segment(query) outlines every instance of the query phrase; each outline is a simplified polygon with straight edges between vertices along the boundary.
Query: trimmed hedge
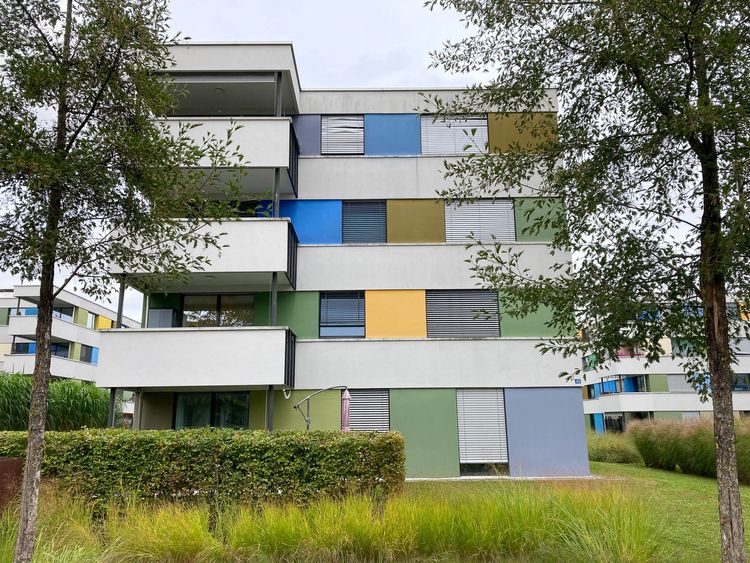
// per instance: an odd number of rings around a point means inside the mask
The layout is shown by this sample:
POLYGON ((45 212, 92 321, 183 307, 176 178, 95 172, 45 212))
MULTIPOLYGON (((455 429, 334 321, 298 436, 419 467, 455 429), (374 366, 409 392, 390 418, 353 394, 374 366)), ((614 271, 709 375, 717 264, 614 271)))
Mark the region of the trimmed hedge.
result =
MULTIPOLYGON (((712 477, 716 477, 716 468, 713 429, 712 421, 692 421, 688 422, 672 421, 640 421, 631 425, 628 431, 645 464, 650 467, 671 470, 678 469, 684 473, 712 477)), ((738 476, 741 483, 750 484, 750 426, 748 422, 735 419, 738 476)))
POLYGON ((617 463, 642 463, 641 457, 630 436, 626 434, 611 432, 605 434, 601 434, 589 431, 587 437, 588 452, 589 460, 598 462, 617 463))
MULTIPOLYGON (((348 493, 389 495, 402 487, 405 476, 404 440, 398 433, 320 432, 275 432, 222 429, 161 430, 88 429, 72 432, 47 432, 43 475, 59 478, 70 489, 91 499, 106 500, 135 494, 139 497, 237 499, 305 503, 321 496, 340 497, 348 493)), ((0 432, 0 456, 25 456, 26 432, 0 432)))

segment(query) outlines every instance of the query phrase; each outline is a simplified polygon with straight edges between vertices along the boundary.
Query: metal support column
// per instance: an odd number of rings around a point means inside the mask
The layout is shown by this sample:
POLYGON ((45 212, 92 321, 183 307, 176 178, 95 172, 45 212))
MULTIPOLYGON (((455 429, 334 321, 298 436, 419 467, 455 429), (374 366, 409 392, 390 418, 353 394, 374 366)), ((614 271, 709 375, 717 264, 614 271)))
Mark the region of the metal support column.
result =
POLYGON ((122 328, 122 324, 124 303, 125 283, 125 279, 121 277, 119 287, 118 304, 116 322, 116 328, 122 328))
POLYGON ((108 412, 107 427, 111 429, 114 425, 115 419, 116 394, 117 390, 116 388, 110 388, 109 405, 108 412))

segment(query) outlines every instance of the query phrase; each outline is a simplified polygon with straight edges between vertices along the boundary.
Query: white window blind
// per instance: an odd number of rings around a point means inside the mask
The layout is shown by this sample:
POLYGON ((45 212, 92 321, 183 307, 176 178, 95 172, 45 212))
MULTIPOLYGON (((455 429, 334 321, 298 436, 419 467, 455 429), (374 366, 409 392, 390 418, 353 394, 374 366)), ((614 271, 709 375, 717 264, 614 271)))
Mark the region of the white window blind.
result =
POLYGON ((321 117, 321 155, 359 155, 364 154, 364 115, 347 115, 343 116, 325 115, 321 117))
POLYGON ((508 452, 503 389, 457 389, 457 405, 459 440, 459 457, 460 463, 508 463, 508 452))
POLYGON ((386 389, 350 389, 351 400, 350 403, 350 429, 354 431, 371 431, 386 432, 390 430, 389 417, 389 391, 386 389))
POLYGON ((421 116, 421 146, 423 155, 454 156, 460 156, 471 154, 485 153, 488 137, 487 120, 486 116, 476 117, 437 119, 429 115, 421 116))
POLYGON ((484 244, 491 244, 495 242, 515 242, 515 222, 513 204, 511 199, 482 199, 460 205, 445 205, 445 220, 446 242, 451 243, 467 243, 471 241, 471 235, 484 244))

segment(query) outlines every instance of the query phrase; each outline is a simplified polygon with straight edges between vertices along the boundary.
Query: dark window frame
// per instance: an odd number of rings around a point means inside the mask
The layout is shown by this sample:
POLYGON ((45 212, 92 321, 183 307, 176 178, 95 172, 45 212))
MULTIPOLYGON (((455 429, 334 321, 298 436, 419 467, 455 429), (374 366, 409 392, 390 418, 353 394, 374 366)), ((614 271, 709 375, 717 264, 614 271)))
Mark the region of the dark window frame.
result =
POLYGON ((321 339, 328 339, 341 338, 364 339, 366 336, 366 302, 364 290, 349 290, 345 291, 323 291, 319 292, 319 302, 318 337, 321 339), (324 298, 328 298, 329 294, 357 294, 356 299, 361 300, 362 318, 362 324, 323 324, 323 306, 324 298), (322 335, 322 328, 360 328, 361 325, 362 331, 362 335, 322 335))
MULTIPOLYGON (((233 428, 248 429, 250 421, 250 391, 185 391, 183 392, 174 392, 172 398, 172 419, 171 426, 172 430, 178 430, 176 427, 176 420, 178 400, 179 395, 210 394, 209 417, 208 415, 209 423, 208 427, 215 428, 213 424, 216 415, 217 395, 229 394, 244 395, 247 409, 245 413, 246 425, 239 427, 225 427, 228 428, 233 428)), ((180 429, 194 428, 196 427, 185 427, 180 429)))

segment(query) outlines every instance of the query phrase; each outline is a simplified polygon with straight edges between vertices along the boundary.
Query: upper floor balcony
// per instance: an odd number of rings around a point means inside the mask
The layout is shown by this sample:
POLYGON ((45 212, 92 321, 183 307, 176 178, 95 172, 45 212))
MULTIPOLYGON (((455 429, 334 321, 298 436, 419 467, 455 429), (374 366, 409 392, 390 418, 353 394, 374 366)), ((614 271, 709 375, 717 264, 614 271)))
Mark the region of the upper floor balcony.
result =
MULTIPOLYGON (((187 250, 188 254, 206 257, 209 261, 202 269, 190 273, 186 279, 168 282, 161 289, 166 292, 239 292, 268 291, 273 273, 278 273, 278 287, 283 290, 296 288, 297 266, 297 236, 289 219, 262 218, 244 218, 218 223, 212 223, 205 228, 218 237, 221 248, 196 248, 187 250)), ((137 286, 137 278, 147 272, 126 272, 113 267, 112 274, 127 274, 129 282, 137 286)))
MULTIPOLYGON (((99 347, 99 333, 84 326, 79 325, 69 320, 64 320, 57 311, 53 311, 53 318, 51 331, 53 339, 68 342, 75 342, 95 347, 99 347)), ((8 335, 12 337, 15 336, 27 339, 34 339, 36 334, 37 317, 26 314, 22 315, 15 314, 11 314, 9 318, 8 329, 8 335)))
MULTIPOLYGON (((182 126, 191 126, 187 134, 198 144, 208 135, 223 140, 231 128, 236 127, 232 137, 232 142, 242 155, 243 161, 236 163, 245 167, 245 172, 240 179, 241 194, 271 194, 274 187, 275 168, 283 169, 278 187, 279 194, 296 195, 298 183, 298 163, 299 147, 291 119, 287 117, 224 117, 190 118, 172 117, 163 121, 172 135, 176 136, 182 126)), ((207 157, 201 160, 200 165, 207 168, 212 164, 207 157)))
POLYGON ((102 333, 102 349, 96 374, 96 384, 100 387, 147 388, 224 388, 275 385, 294 387, 295 373, 295 337, 293 332, 285 327, 222 326, 216 327, 198 327, 110 330, 102 333))
MULTIPOLYGON (((76 360, 71 358, 55 355, 51 355, 50 372, 52 376, 69 379, 76 379, 86 381, 94 381, 98 368, 96 364, 89 362, 76 360)), ((4 356, 4 361, 3 370, 7 372, 29 374, 33 374, 35 363, 35 354, 23 354, 13 353, 4 356)))

